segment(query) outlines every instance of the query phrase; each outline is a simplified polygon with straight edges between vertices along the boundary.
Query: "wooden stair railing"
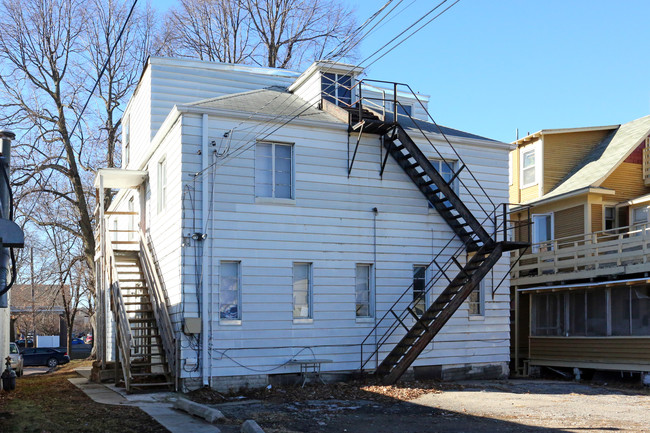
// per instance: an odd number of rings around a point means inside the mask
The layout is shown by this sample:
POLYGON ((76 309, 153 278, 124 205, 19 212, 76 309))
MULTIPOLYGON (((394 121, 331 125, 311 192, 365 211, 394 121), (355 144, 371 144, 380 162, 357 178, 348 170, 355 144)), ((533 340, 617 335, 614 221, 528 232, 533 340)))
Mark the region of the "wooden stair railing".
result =
POLYGON ((104 267, 107 271, 109 282, 110 292, 110 296, 114 318, 117 325, 117 345, 121 356, 120 363, 122 368, 123 378, 127 390, 130 390, 131 374, 131 352, 134 347, 134 341, 126 311, 124 300, 120 288, 119 280, 115 263, 115 255, 110 240, 106 241, 106 253, 104 267))
POLYGON ((154 316, 157 323, 169 371, 173 377, 176 371, 176 339, 170 315, 168 309, 168 300, 163 288, 162 280, 159 275, 156 267, 153 254, 149 246, 145 233, 140 228, 139 232, 140 242, 140 247, 139 254, 145 279, 150 291, 150 297, 153 309, 154 316))

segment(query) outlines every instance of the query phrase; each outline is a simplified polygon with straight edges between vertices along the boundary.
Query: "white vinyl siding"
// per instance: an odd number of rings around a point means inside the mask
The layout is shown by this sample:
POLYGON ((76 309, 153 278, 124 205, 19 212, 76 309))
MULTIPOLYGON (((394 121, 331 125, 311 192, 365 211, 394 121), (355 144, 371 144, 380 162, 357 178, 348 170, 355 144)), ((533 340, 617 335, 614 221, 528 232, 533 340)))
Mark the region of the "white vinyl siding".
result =
POLYGON ((240 262, 234 261, 222 261, 220 264, 219 302, 219 318, 222 320, 241 320, 241 310, 240 306, 241 292, 240 262))
POLYGON ((122 167, 125 168, 128 166, 130 155, 130 116, 125 116, 123 126, 123 131, 124 149, 122 161, 122 167))
POLYGON ((311 263, 293 263, 293 319, 308 319, 312 318, 312 282, 311 263))
POLYGON ((368 318, 373 317, 372 298, 372 265, 366 264, 356 264, 356 284, 355 288, 356 306, 356 316, 359 318, 368 318))
POLYGON ((256 144, 255 177, 255 191, 256 197, 263 197, 285 199, 289 199, 293 198, 293 179, 292 146, 283 144, 261 142, 256 144))

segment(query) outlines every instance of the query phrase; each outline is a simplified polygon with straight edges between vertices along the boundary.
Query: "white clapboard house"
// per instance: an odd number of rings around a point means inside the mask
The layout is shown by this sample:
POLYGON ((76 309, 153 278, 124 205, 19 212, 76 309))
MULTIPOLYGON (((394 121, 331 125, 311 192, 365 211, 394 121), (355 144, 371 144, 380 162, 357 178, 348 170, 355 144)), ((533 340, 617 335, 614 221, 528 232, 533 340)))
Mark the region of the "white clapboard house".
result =
POLYGON ((303 369, 320 370, 323 377, 362 371, 393 382, 405 373, 446 378, 506 375, 509 361, 509 282, 499 285, 508 271, 507 251, 519 246, 505 241, 503 205, 508 196, 508 144, 434 124, 427 111, 428 98, 401 84, 361 79, 362 70, 343 64, 319 61, 302 73, 267 68, 151 57, 123 116, 122 169, 100 169, 96 179, 99 204, 109 191, 114 195, 110 207, 97 210, 98 232, 97 270, 99 329, 97 341, 102 365, 117 359, 128 389, 166 384, 181 389, 203 386, 223 389, 262 385, 296 377, 303 369))

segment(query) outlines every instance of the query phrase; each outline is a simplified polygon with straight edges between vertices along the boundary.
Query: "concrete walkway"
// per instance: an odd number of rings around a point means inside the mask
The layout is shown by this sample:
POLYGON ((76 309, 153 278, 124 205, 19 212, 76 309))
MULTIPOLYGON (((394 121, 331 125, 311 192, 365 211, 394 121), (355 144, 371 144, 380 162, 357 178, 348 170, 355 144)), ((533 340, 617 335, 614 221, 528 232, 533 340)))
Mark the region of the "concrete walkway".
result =
POLYGON ((176 410, 172 408, 173 403, 179 398, 177 394, 170 392, 161 392, 145 394, 126 394, 124 389, 109 385, 94 383, 89 381, 90 373, 90 367, 74 369, 82 377, 69 379, 70 382, 80 389, 94 401, 98 403, 112 405, 125 405, 138 407, 154 419, 172 433, 185 433, 189 431, 195 433, 219 433, 220 429, 213 425, 206 422, 201 419, 176 410))

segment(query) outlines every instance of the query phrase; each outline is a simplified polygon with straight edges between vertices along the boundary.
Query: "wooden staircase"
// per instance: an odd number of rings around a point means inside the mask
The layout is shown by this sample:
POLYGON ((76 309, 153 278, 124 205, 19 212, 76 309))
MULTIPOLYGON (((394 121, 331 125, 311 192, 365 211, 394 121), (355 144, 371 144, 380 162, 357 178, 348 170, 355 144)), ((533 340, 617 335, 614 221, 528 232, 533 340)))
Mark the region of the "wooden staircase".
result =
MULTIPOLYGON (((377 367, 375 374, 388 384, 395 383, 412 364, 484 278, 506 251, 522 248, 528 244, 496 240, 496 221, 494 239, 453 189, 452 184, 466 167, 462 165, 449 181, 445 180, 411 138, 399 122, 402 118, 418 128, 417 122, 409 116, 398 116, 396 121, 375 111, 357 105, 348 108, 350 131, 356 131, 359 135, 357 146, 362 133, 376 134, 381 137, 384 148, 400 166, 430 203, 439 213, 462 243, 463 247, 446 254, 451 258, 442 265, 436 260, 441 256, 442 250, 429 265, 437 276, 429 282, 427 291, 431 290, 437 282, 446 279, 446 287, 421 317, 416 314, 414 307, 421 299, 415 299, 404 309, 399 306, 402 299, 413 288, 408 288, 379 321, 362 343, 361 371, 373 357, 379 354, 381 347, 393 341, 390 337, 399 329, 404 329, 404 335, 377 367), (376 346, 369 358, 364 359, 363 346, 384 329, 388 329, 377 340, 376 346), (390 322, 386 328, 379 328, 390 322)), ((486 221, 495 221, 496 207, 492 214, 486 215, 486 221)))
POLYGON ((118 322, 119 314, 123 313, 128 324, 128 332, 121 333, 130 333, 130 338, 126 339, 118 337, 118 342, 122 367, 124 371, 124 381, 128 392, 148 390, 173 389, 174 383, 173 377, 170 372, 157 321, 154 314, 151 294, 141 264, 139 252, 130 250, 113 250, 114 264, 121 297, 114 297, 112 308, 118 322))

